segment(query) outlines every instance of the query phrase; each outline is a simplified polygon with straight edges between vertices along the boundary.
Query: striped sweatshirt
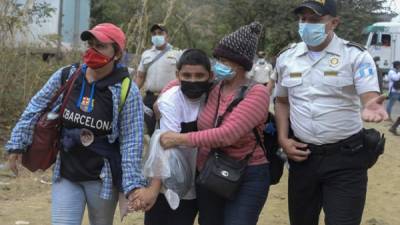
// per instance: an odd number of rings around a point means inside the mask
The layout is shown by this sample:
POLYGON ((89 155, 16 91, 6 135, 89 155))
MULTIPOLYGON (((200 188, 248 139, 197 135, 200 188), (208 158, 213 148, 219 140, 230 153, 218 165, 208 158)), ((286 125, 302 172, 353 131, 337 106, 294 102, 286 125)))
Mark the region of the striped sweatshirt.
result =
POLYGON ((261 147, 256 143, 256 139, 253 133, 253 128, 257 127, 261 136, 263 127, 268 115, 269 101, 269 95, 265 86, 258 84, 252 87, 247 93, 244 99, 234 108, 232 112, 226 114, 222 123, 218 128, 214 128, 215 113, 218 108, 218 115, 222 115, 235 97, 237 92, 235 92, 225 95, 221 95, 219 107, 218 104, 218 96, 220 85, 215 86, 210 93, 206 105, 200 113, 198 119, 198 127, 199 131, 188 133, 189 141, 191 145, 199 147, 197 162, 198 169, 202 169, 211 148, 219 148, 230 156, 238 160, 242 159, 256 147, 256 149, 249 161, 249 165, 258 165, 266 163, 267 160, 261 147))

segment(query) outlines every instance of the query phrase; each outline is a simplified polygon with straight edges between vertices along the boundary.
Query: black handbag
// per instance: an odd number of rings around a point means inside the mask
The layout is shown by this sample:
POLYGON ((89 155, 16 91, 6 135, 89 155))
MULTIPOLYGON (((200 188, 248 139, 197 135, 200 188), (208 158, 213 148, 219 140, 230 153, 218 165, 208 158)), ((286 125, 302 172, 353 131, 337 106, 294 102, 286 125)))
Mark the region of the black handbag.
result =
MULTIPOLYGON (((219 149, 212 149, 210 152, 203 168, 200 172, 195 182, 200 186, 205 188, 211 191, 224 198, 232 200, 239 189, 241 184, 250 158, 256 149, 257 143, 252 152, 248 154, 245 158, 241 160, 237 160, 232 158, 219 149)), ((215 127, 219 127, 221 124, 225 115, 233 109, 240 101, 234 101, 230 104, 225 112, 221 116, 217 117, 221 93, 222 84, 219 91, 218 104, 215 115, 215 127)))
POLYGON ((221 151, 219 150, 212 150, 208 156, 207 160, 204 166, 196 180, 197 184, 211 191, 224 198, 229 199, 233 199, 240 186, 244 174, 247 166, 248 161, 247 156, 245 159, 238 161, 230 157, 221 151))

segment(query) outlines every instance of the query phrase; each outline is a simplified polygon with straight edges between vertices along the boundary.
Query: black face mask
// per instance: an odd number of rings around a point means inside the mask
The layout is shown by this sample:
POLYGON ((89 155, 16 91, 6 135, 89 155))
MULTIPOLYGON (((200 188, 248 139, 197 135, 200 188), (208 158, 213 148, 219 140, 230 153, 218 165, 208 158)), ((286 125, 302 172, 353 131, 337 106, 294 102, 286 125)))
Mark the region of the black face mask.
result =
POLYGON ((194 82, 184 81, 180 81, 181 83, 181 90, 185 96, 191 99, 196 99, 201 97, 202 95, 203 94, 208 92, 212 84, 208 81, 194 82))

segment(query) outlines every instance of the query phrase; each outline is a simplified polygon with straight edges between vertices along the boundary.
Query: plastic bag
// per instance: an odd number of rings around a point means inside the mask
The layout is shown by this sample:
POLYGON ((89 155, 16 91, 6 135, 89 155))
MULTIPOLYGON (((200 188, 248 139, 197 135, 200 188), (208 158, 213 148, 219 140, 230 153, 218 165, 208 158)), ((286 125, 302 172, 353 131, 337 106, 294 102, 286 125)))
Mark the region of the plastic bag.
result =
POLYGON ((144 166, 143 171, 144 176, 148 178, 158 178, 162 179, 167 178, 171 176, 171 172, 170 167, 168 161, 169 156, 169 152, 164 150, 160 144, 159 140, 162 132, 159 130, 155 130, 150 140, 149 150, 148 157, 145 162, 144 166))
POLYGON ((143 173, 146 178, 157 178, 161 179, 167 194, 166 197, 169 204, 172 209, 176 209, 179 205, 177 202, 176 195, 180 199, 187 194, 193 184, 193 175, 191 166, 186 154, 196 154, 196 152, 184 152, 185 150, 174 149, 164 150, 159 142, 162 131, 160 130, 155 130, 150 141, 149 151, 149 155, 144 165, 143 173))

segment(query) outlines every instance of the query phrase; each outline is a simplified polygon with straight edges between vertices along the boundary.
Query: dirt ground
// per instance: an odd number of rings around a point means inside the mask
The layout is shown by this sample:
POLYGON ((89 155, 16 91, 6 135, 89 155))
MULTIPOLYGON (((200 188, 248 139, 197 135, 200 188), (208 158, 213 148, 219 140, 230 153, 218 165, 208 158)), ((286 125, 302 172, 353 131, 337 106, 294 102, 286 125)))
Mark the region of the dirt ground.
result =
MULTIPOLYGON (((378 162, 369 172, 369 179, 367 201, 363 218, 362 225, 400 225, 400 137, 393 136, 387 130, 390 124, 386 122, 378 125, 367 124, 366 127, 374 127, 386 133, 387 138, 387 142, 385 154, 381 156, 378 162)), ((50 179, 50 173, 46 172, 45 174, 37 173, 32 174, 25 170, 22 173, 18 178, 13 177, 9 172, 0 169, 0 225, 28 224, 33 225, 50 225, 51 185, 42 182, 50 179)), ((278 225, 288 225, 287 194, 287 171, 279 184, 271 187, 267 203, 262 212, 258 224, 263 225, 269 224, 278 225)), ((121 224, 118 210, 117 210, 114 224, 119 225, 136 225, 143 224, 143 213, 136 213, 130 214, 121 224)), ((84 225, 89 224, 85 215, 84 225)), ((323 216, 321 216, 321 224, 323 224, 323 216)), ((0 144, 5 141, 3 137, 0 144)))

